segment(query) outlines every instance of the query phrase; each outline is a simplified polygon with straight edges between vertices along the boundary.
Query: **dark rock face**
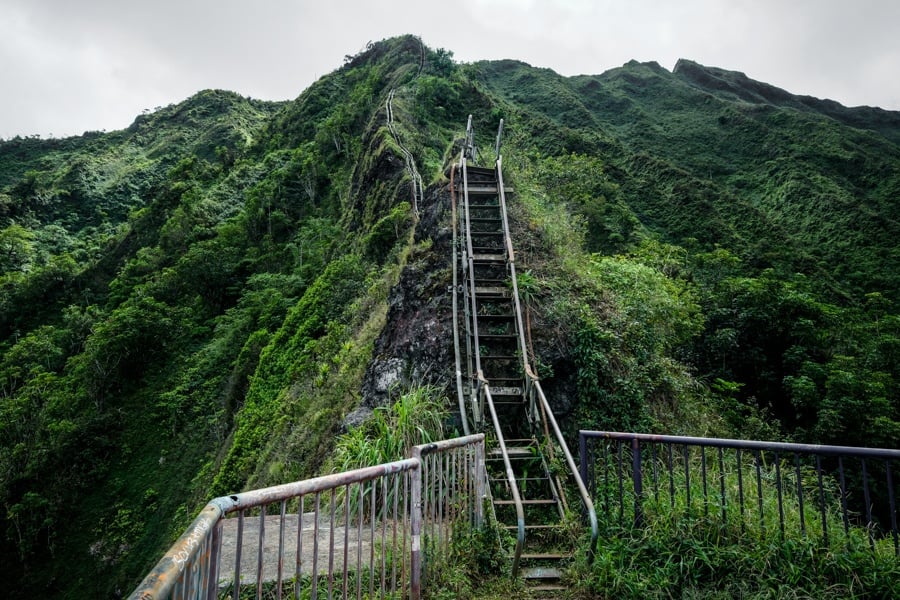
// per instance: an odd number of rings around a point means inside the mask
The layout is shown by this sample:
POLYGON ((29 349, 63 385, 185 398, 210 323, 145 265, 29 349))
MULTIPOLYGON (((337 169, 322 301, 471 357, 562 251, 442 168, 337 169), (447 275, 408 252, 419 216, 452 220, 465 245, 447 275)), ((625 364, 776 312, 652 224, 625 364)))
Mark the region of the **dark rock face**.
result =
POLYGON ((432 384, 448 390, 453 383, 454 362, 453 349, 451 285, 452 281, 451 260, 450 199, 447 185, 437 185, 427 190, 415 233, 416 243, 431 240, 431 247, 425 250, 414 250, 389 298, 389 308, 386 325, 376 342, 362 385, 363 406, 372 408, 385 405, 393 400, 394 390, 401 390, 413 384, 432 384))
MULTIPOLYGON (((452 307, 452 232, 450 194, 446 183, 428 189, 414 237, 418 244, 431 239, 431 248, 415 251, 401 274, 399 282, 391 291, 386 325, 376 341, 363 381, 361 407, 345 419, 344 427, 352 426, 351 420, 367 416, 373 408, 390 404, 399 392, 414 384, 430 384, 438 386, 451 398, 455 395, 452 307)), ((559 333, 558 324, 545 323, 542 317, 535 315, 531 331, 534 347, 543 362, 552 368, 553 376, 541 382, 551 407, 558 418, 564 419, 575 408, 577 397, 574 366, 564 352, 565 344, 555 338, 559 333)))

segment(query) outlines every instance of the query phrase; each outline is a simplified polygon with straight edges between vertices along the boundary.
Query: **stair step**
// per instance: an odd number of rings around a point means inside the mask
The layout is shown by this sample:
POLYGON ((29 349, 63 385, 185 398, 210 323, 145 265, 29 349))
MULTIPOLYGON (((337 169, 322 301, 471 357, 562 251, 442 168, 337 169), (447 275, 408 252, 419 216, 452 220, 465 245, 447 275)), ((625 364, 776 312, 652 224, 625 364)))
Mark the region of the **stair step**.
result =
POLYGON ((480 294, 489 295, 497 295, 508 296, 510 291, 509 288, 496 286, 485 286, 483 287, 475 287, 475 292, 476 296, 480 294))
POLYGON ((527 580, 557 580, 561 579, 562 573, 558 569, 550 567, 528 567, 521 569, 521 573, 522 577, 527 580))
POLYGON ((521 388, 517 387, 491 386, 490 389, 492 396, 521 396, 523 392, 521 388))
POLYGON ((472 256, 473 262, 483 262, 487 263, 496 262, 506 262, 506 254, 478 254, 472 256))
POLYGON ((477 194, 481 195, 486 194, 498 194, 498 188, 496 185, 492 186, 476 185, 468 185, 467 188, 469 195, 477 194))
POLYGON ((563 560, 571 558, 573 555, 570 553, 562 554, 564 553, 556 553, 552 552, 544 553, 536 552, 538 553, 523 553, 520 557, 521 559, 530 560, 563 560))
MULTIPOLYGON (((507 451, 507 455, 511 457, 535 457, 536 455, 532 449, 534 447, 512 446, 507 445, 506 449, 507 451)), ((501 454, 501 448, 493 448, 488 452, 488 456, 499 455, 501 454)))

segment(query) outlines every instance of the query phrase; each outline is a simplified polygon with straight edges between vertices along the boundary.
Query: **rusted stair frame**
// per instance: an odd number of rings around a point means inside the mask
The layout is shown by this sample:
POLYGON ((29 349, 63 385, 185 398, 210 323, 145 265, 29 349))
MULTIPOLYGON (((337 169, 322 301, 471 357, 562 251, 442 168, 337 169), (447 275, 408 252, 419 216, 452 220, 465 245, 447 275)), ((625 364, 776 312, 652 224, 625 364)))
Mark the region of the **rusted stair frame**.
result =
MULTIPOLYGON (((482 395, 491 415, 505 467, 507 480, 511 490, 517 514, 517 541, 513 564, 513 575, 517 574, 525 539, 525 530, 523 504, 514 473, 509 460, 509 455, 497 416, 491 392, 491 387, 482 370, 478 344, 477 303, 466 302, 467 352, 470 367, 468 381, 475 381, 477 390, 470 389, 470 398, 473 402, 473 414, 477 422, 482 421, 483 409, 479 410, 476 398, 482 395), (471 359, 475 355, 474 374, 471 359)), ((541 420, 544 426, 544 435, 549 441, 550 437, 547 427, 547 413, 549 409, 538 382, 528 363, 515 272, 515 264, 505 207, 505 190, 502 178, 502 161, 499 151, 500 132, 498 130, 497 161, 494 171, 505 246, 504 253, 498 259, 505 257, 512 284, 512 297, 522 363, 529 392, 523 394, 523 403, 531 399, 532 404, 530 414, 537 418, 535 404, 539 404, 541 420), (540 396, 535 403, 535 390, 540 396)), ((463 195, 466 230, 466 246, 460 256, 463 267, 468 273, 469 286, 465 289, 470 301, 477 298, 474 271, 474 253, 471 241, 472 235, 469 196, 467 156, 474 156, 474 150, 464 149, 459 160, 463 178, 463 195)), ((592 527, 592 549, 596 539, 596 517, 569 451, 565 449, 566 457, 581 490, 583 500, 586 499, 592 527)), ((538 581, 558 579, 558 570, 537 567, 525 574, 538 581)), ((560 504, 561 490, 546 473, 558 510, 564 510, 560 504)), ((551 412, 550 419, 560 442, 562 438, 551 412)), ((563 555, 545 555, 533 554, 532 557, 549 558, 563 558, 563 555)), ((467 140, 473 140, 470 115, 467 131, 467 140)), ((488 187, 474 188, 475 193, 490 192, 488 187)), ((458 223, 454 215, 454 240, 458 223)), ((539 586, 543 589, 553 589, 554 585, 539 586)), ((456 380, 460 381, 460 370, 458 364, 456 380)), ((454 284, 454 299, 458 289, 454 284)), ((546 460, 541 457, 546 472, 546 460)))

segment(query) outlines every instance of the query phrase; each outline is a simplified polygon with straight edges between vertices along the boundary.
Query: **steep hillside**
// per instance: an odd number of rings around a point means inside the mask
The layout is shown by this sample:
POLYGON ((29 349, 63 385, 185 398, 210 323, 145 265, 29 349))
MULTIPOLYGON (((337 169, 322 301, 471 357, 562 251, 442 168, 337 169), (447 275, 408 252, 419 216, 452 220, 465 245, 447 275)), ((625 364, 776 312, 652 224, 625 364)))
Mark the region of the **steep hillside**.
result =
POLYGON ((450 280, 449 200, 444 172, 470 112, 487 162, 499 119, 505 118, 504 160, 514 195, 511 211, 536 363, 568 431, 581 426, 696 434, 711 433, 896 447, 900 441, 900 333, 896 198, 900 197, 900 114, 796 96, 731 72, 681 61, 672 73, 654 64, 631 63, 597 76, 565 77, 512 60, 457 65, 450 55, 409 36, 373 43, 288 103, 268 103, 212 90, 140 117, 126 130, 59 140, 19 139, 0 142, 0 401, 0 573, 20 597, 117 597, 131 588, 195 511, 211 496, 320 473, 347 418, 358 419, 405 388, 426 382, 452 393, 446 293, 450 280), (414 198, 404 148, 411 153, 427 189, 414 198))

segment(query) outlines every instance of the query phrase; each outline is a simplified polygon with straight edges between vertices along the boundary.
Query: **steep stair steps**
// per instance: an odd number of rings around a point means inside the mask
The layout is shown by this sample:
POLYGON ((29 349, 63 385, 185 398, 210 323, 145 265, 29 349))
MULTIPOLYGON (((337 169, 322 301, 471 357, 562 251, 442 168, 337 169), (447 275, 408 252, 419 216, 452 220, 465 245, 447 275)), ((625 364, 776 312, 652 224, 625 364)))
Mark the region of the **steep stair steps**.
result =
MULTIPOLYGON (((495 168, 472 166, 468 161, 476 156, 470 119, 466 145, 458 165, 451 172, 457 219, 454 226, 456 278, 463 282, 458 286, 466 309, 454 315, 457 332, 464 331, 465 359, 458 355, 458 371, 468 373, 469 381, 460 387, 465 405, 473 411, 471 422, 482 428, 490 440, 485 457, 485 470, 494 514, 500 526, 519 539, 520 521, 525 536, 510 549, 514 558, 514 573, 525 581, 531 598, 561 598, 566 590, 561 574, 572 555, 574 542, 565 522, 567 504, 561 484, 549 466, 554 444, 566 445, 560 436, 547 440, 547 406, 538 412, 534 394, 540 388, 529 367, 520 301, 516 296, 515 261, 506 212, 505 194, 513 190, 503 185, 499 155, 495 168)), ((570 454, 565 450, 569 469, 575 470, 570 454)))

